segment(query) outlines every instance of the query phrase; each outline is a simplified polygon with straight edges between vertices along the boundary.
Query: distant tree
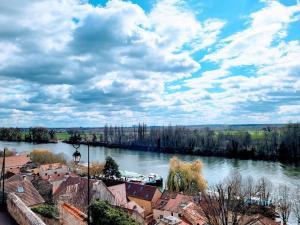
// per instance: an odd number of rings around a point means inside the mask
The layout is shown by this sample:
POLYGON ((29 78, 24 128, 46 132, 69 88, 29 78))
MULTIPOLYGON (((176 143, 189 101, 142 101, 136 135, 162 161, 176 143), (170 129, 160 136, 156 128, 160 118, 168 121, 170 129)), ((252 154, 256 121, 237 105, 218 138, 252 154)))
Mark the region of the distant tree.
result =
POLYGON ((54 132, 56 131, 52 129, 50 130, 49 131, 50 139, 55 139, 56 132, 54 132))
POLYGON ((73 132, 70 134, 69 141, 70 143, 74 144, 75 143, 79 143, 80 142, 82 138, 81 139, 81 134, 77 132, 73 132))
POLYGON ((29 132, 31 140, 30 141, 38 143, 44 143, 49 142, 50 139, 50 135, 48 129, 43 127, 33 127, 29 129, 29 132))
POLYGON ((93 133, 92 136, 92 142, 95 143, 97 142, 97 137, 96 133, 93 133))
POLYGON ((62 153, 56 154, 55 154, 48 150, 33 150, 30 154, 31 161, 34 163, 41 164, 58 163, 66 163, 66 161, 63 154, 62 153))
POLYGON ((102 201, 96 201, 91 204, 90 209, 92 221, 91 225, 102 225, 106 224, 113 225, 138 225, 138 223, 133 220, 133 219, 129 217, 129 215, 120 209, 110 206, 108 202, 102 201))
POLYGON ((119 171, 119 167, 117 163, 115 161, 111 156, 107 156, 106 159, 103 171, 104 176, 107 177, 111 177, 115 176, 116 177, 120 177, 121 175, 119 171))
POLYGON ((169 173, 167 183, 168 190, 187 193, 188 194, 197 194, 201 191, 205 190, 207 186, 207 184, 205 180, 201 174, 202 167, 202 163, 199 159, 191 163, 183 162, 178 159, 179 158, 174 157, 170 160, 169 167, 169 173))

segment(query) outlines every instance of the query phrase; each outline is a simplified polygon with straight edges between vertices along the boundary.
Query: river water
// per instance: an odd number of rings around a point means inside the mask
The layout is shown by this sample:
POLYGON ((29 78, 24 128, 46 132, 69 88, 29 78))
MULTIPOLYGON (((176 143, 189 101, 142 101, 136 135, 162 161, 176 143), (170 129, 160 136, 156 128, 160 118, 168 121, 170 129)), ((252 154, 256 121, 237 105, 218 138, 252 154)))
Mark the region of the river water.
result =
MULTIPOLYGON (((284 164, 279 162, 252 160, 231 159, 219 157, 208 157, 188 155, 175 155, 179 158, 185 161, 191 161, 199 159, 203 162, 203 174, 209 185, 211 185, 222 181, 231 171, 236 170, 240 172, 244 177, 251 175, 255 178, 266 177, 275 184, 285 184, 292 188, 300 187, 300 163, 296 164, 284 164)), ((90 161, 104 162, 106 156, 112 156, 119 165, 120 169, 138 173, 146 175, 150 173, 156 173, 161 175, 165 181, 168 173, 168 164, 170 159, 174 154, 161 153, 129 150, 123 149, 112 149, 104 147, 90 147, 90 161)), ((67 160, 72 160, 72 156, 74 149, 71 145, 60 142, 56 144, 36 144, 21 142, 0 142, 0 148, 8 147, 10 149, 14 149, 18 152, 28 152, 34 149, 47 149, 57 153, 64 153, 67 160)), ((81 153, 83 162, 87 162, 87 145, 82 145, 79 149, 81 153)))

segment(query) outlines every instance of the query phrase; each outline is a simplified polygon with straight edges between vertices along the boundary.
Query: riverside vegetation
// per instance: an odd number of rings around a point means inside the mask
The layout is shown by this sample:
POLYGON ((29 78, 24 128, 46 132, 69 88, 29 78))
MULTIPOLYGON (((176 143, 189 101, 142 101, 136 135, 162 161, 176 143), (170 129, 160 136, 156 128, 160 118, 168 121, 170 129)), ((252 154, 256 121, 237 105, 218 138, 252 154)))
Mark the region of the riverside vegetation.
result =
POLYGON ((162 152, 199 155, 208 156, 218 156, 239 158, 272 160, 293 161, 300 161, 300 123, 293 123, 282 126, 268 126, 257 129, 229 129, 223 128, 219 129, 176 126, 149 127, 145 124, 141 124, 133 127, 118 127, 106 126, 102 128, 85 129, 81 128, 64 129, 63 131, 55 129, 50 129, 38 127, 26 129, 14 128, 0 128, 0 140, 7 141, 22 141, 40 143, 47 143, 60 139, 70 144, 75 140, 85 144, 115 148, 123 148, 137 150, 142 150, 162 152))

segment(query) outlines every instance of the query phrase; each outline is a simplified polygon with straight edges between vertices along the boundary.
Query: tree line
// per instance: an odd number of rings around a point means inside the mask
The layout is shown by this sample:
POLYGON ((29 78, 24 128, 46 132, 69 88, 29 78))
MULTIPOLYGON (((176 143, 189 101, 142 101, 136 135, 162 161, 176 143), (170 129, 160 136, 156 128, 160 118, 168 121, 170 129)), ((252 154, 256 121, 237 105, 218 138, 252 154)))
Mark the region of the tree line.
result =
POLYGON ((0 140, 3 141, 22 141, 29 142, 42 143, 55 142, 56 140, 56 134, 55 130, 42 127, 33 127, 26 130, 18 128, 0 128, 0 140))
POLYGON ((300 161, 300 123, 292 123, 281 127, 268 127, 258 130, 247 131, 243 130, 215 130, 208 128, 200 128, 196 129, 182 126, 149 127, 144 123, 132 128, 105 126, 102 131, 90 133, 82 133, 74 131, 70 134, 69 142, 74 142, 74 140, 79 140, 83 143, 88 143, 94 145, 100 145, 110 147, 117 147, 141 150, 158 151, 163 152, 189 154, 213 156, 220 156, 257 159, 284 160, 289 161, 293 160, 300 161))

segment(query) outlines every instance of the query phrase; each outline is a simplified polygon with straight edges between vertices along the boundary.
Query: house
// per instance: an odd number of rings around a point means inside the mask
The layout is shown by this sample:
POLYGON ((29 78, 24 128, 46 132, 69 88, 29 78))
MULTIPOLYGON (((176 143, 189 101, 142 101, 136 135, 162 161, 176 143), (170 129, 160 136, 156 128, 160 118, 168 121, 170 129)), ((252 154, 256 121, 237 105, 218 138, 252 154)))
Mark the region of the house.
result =
POLYGON ((40 167, 34 172, 38 175, 43 179, 51 183, 53 187, 53 193, 54 193, 61 183, 66 179, 65 177, 70 175, 70 172, 67 166, 63 164, 59 163, 53 163, 51 164, 46 164, 40 165, 40 167))
POLYGON ((118 206, 129 213, 133 219, 141 224, 148 224, 147 218, 145 216, 145 210, 139 205, 135 202, 131 200, 128 200, 126 192, 126 184, 124 183, 120 184, 108 187, 108 190, 112 193, 115 198, 116 206, 118 206))
POLYGON ((5 181, 5 193, 13 193, 17 195, 25 204, 26 206, 31 207, 36 205, 43 204, 45 201, 33 185, 29 179, 28 180, 26 176, 17 175, 15 175, 10 178, 6 180, 5 181))
MULTIPOLYGON (((90 202, 97 200, 102 200, 106 201, 111 205, 119 207, 130 214, 132 218, 142 224, 146 224, 145 221, 145 211, 140 205, 135 202, 128 199, 126 193, 126 184, 124 183, 119 184, 108 187, 100 180, 96 180, 92 179, 90 182, 90 202)), ((61 184, 57 189, 54 194, 54 199, 56 203, 63 202, 67 203, 75 207, 85 213, 88 205, 87 192, 87 178, 77 177, 71 176, 61 183, 61 184)))
POLYGON ((174 216, 181 219, 184 209, 189 203, 194 202, 194 198, 192 196, 181 194, 182 193, 173 192, 166 190, 165 190, 154 206, 153 213, 154 219, 161 219, 168 216, 174 216))
MULTIPOLYGON (((88 179, 86 178, 81 177, 77 176, 69 176, 58 186, 53 195, 54 202, 57 203, 60 201, 62 196, 64 197, 66 203, 70 204, 77 208, 83 212, 87 212, 86 211, 88 204, 87 194, 88 192, 88 179)), ((92 190, 93 184, 96 180, 90 180, 90 191, 91 195, 89 196, 92 196, 92 190)))
POLYGON ((197 203, 191 202, 186 206, 185 206, 181 212, 181 216, 182 220, 187 222, 188 224, 195 225, 204 225, 208 224, 206 222, 205 214, 204 216, 202 209, 196 204, 197 203))
POLYGON ((140 206, 145 210, 145 216, 151 215, 153 211, 153 207, 162 194, 160 190, 156 187, 153 186, 140 184, 136 183, 132 183, 126 182, 126 194, 128 199, 136 203, 140 206))
POLYGON ((40 165, 39 170, 39 175, 42 177, 46 177, 50 175, 56 175, 60 174, 62 176, 67 175, 69 174, 69 170, 67 166, 68 165, 66 165, 59 163, 54 163, 50 164, 46 164, 40 165))
POLYGON ((52 193, 56 193, 55 192, 62 182, 69 177, 69 175, 53 174, 54 175, 49 175, 41 177, 44 180, 49 182, 52 186, 52 193))
MULTIPOLYGON (((9 156, 5 157, 5 172, 11 172, 15 174, 20 174, 20 169, 28 163, 30 162, 30 158, 26 155, 17 155, 13 156, 9 156)), ((3 157, 1 157, 0 160, 0 165, 2 165, 3 161, 3 157)))

